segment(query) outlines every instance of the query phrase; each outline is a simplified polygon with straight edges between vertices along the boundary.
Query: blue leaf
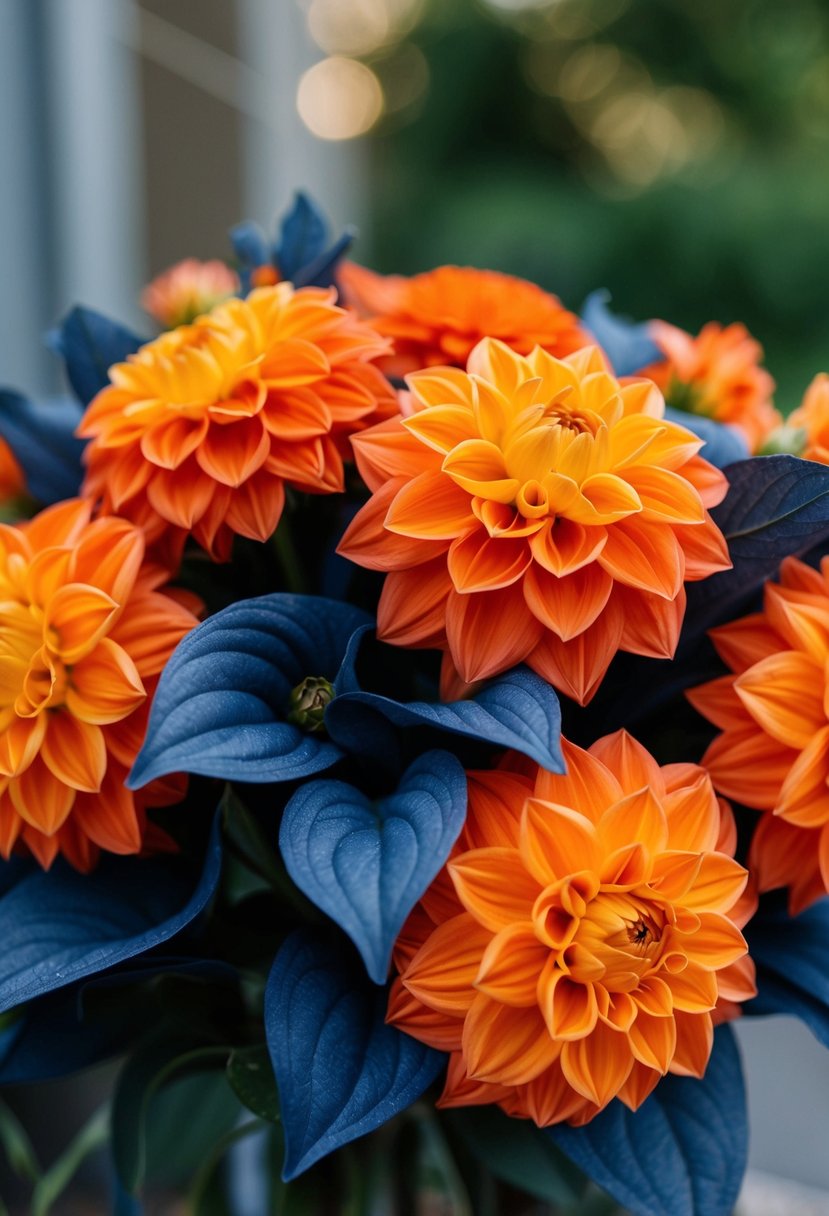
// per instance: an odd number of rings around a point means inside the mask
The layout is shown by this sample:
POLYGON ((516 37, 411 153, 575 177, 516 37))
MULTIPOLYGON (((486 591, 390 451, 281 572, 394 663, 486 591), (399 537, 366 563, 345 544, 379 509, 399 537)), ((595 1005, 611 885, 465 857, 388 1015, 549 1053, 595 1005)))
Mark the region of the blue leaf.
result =
POLYGON ((825 1046, 829 1046, 829 898, 821 899, 796 917, 790 917, 782 897, 762 900, 759 910, 746 929, 750 952, 757 965, 758 996, 744 1007, 747 1014, 783 1013, 799 1017, 825 1046))
POLYGON ((377 1128, 417 1100, 442 1070, 446 1057, 385 1023, 387 992, 370 984, 341 947, 317 940, 301 930, 291 935, 280 948, 269 977, 265 995, 265 1032, 279 1090, 286 1149, 283 1176, 289 1182, 336 1148, 377 1128))
POLYGON ((55 398, 42 402, 34 402, 11 390, 0 390, 0 435, 7 442, 23 471, 29 493, 42 504, 48 505, 77 495, 83 475, 81 457, 85 443, 74 435, 84 410, 71 397, 55 398))
POLYGON ((326 711, 326 726, 331 737, 345 749, 358 752, 370 743, 388 746, 382 738, 375 740, 372 729, 378 715, 399 728, 428 727, 453 735, 474 738, 501 748, 512 748, 528 756, 550 771, 564 772, 560 743, 561 717, 559 702, 553 689, 547 682, 524 666, 517 667, 489 682, 471 699, 445 703, 420 701, 402 702, 360 688, 355 668, 360 645, 367 635, 368 628, 354 633, 336 681, 338 695, 326 711))
POLYGON ((362 610, 330 599, 278 593, 236 603, 207 619, 182 640, 165 667, 154 700, 145 741, 127 782, 135 789, 162 775, 180 771, 254 783, 294 780, 328 768, 343 754, 337 745, 287 722, 290 691, 307 676, 322 676, 334 680, 352 632, 370 619, 362 610))
POLYGON ((298 271, 293 280, 296 287, 309 286, 328 287, 336 284, 336 274, 338 263, 353 243, 356 235, 355 229, 348 227, 330 248, 324 251, 315 259, 298 271))
POLYGON ((730 484, 725 501, 712 511, 712 516, 726 538, 733 569, 719 573, 688 587, 688 604, 680 649, 693 648, 702 633, 715 625, 734 619, 751 601, 766 580, 775 576, 783 557, 800 554, 829 537, 829 467, 787 455, 754 458, 729 466, 725 471, 730 484))
POLYGON ((466 814, 466 776, 458 760, 448 752, 431 751, 418 758, 403 775, 395 793, 374 803, 358 790, 340 781, 323 780, 307 783, 294 794, 285 808, 280 831, 280 847, 290 876, 299 888, 349 935, 360 952, 370 976, 378 985, 386 983, 393 944, 414 905, 441 869, 463 825, 466 814))
POLYGON ((729 1026, 721 1026, 716 1033, 713 1052, 703 1079, 669 1076, 659 1081, 657 1088, 635 1114, 617 1100, 583 1128, 556 1125, 548 1131, 560 1149, 634 1216, 731 1216, 745 1171, 747 1152, 747 1125, 742 1070, 733 1034, 729 1026))
POLYGON ((86 406, 94 396, 109 383, 108 371, 114 364, 125 361, 128 355, 135 352, 147 341, 119 324, 90 309, 76 306, 70 312, 56 331, 50 336, 50 345, 64 360, 69 381, 78 398, 86 406))
POLYGON ((636 323, 612 313, 607 305, 611 295, 605 290, 593 291, 586 301, 582 311, 582 320, 607 355, 617 376, 627 376, 639 371, 651 363, 662 360, 664 355, 651 336, 651 326, 650 322, 636 323))
POLYGON ((278 241, 275 250, 276 262, 283 277, 294 281, 298 271, 316 260, 324 250, 329 234, 328 224, 322 212, 309 196, 301 191, 297 191, 292 206, 280 221, 278 241))
POLYGON ((720 423, 710 418, 667 407, 665 414, 665 418, 692 431, 705 442, 699 454, 717 467, 722 469, 736 462, 747 459, 750 455, 745 435, 739 428, 720 423))
POLYGON ((4 943, 0 959, 0 1012, 99 972, 141 954, 169 940, 198 916, 216 890, 221 868, 221 848, 216 817, 203 870, 196 887, 181 866, 169 858, 140 859, 107 856, 93 873, 82 876, 60 860, 48 874, 32 866, 14 867, 15 879, 0 895, 0 929, 4 943))
POLYGON ((261 227, 252 221, 244 221, 231 228, 229 235, 236 256, 243 267, 249 270, 269 263, 271 255, 268 241, 261 227))

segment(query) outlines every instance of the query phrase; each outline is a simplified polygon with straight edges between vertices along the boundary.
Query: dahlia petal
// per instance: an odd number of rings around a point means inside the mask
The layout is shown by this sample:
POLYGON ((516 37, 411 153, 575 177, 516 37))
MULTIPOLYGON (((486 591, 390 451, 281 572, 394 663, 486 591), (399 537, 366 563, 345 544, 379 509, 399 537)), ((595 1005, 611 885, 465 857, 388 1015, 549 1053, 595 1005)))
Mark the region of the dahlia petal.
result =
POLYGON ((570 806, 596 824, 607 806, 619 800, 624 792, 617 778, 593 751, 584 751, 569 740, 562 737, 561 743, 566 770, 565 774, 555 774, 539 769, 535 785, 535 796, 541 800, 570 806))
POLYGON ((662 796, 665 791, 665 784, 660 767, 647 750, 627 731, 622 729, 600 739, 591 745, 590 753, 609 769, 618 780, 625 794, 635 793, 648 785, 656 796, 662 796))
POLYGON ((770 626, 762 613, 754 613, 726 625, 710 630, 709 635, 720 657, 734 672, 741 672, 759 661, 784 649, 785 645, 780 636, 770 626))
POLYGON ((709 970, 690 962, 689 966, 679 973, 666 975, 665 982, 670 991, 674 1009, 690 1013, 697 1013, 713 1010, 718 998, 718 982, 721 972, 709 970))
POLYGON ((85 499, 71 499, 47 508, 23 525, 28 543, 34 552, 52 546, 73 545, 79 540, 91 517, 93 504, 85 499))
POLYGON ((481 849, 471 850, 448 862, 447 867, 459 898, 476 922, 492 934, 508 928, 516 922, 531 922, 533 905, 540 892, 539 884, 527 870, 519 850, 493 846, 481 849))
POLYGON ((378 607, 378 638, 397 645, 426 647, 441 645, 445 635, 446 604, 452 588, 444 556, 429 560, 411 570, 392 571, 385 580, 378 607))
POLYGON ((523 538, 490 537, 485 528, 479 528, 453 540, 447 556, 447 567, 456 591, 463 595, 478 592, 488 592, 506 587, 518 581, 533 561, 527 543, 523 538))
POLYGON ((660 852, 665 848, 668 838, 668 826, 664 810, 650 788, 646 786, 624 798, 607 809, 599 821, 597 829, 603 844, 608 853, 634 842, 642 843, 652 855, 660 852))
POLYGON ((49 715, 41 713, 31 718, 19 718, 14 716, 8 726, 0 732, 0 776, 11 777, 19 775, 32 763, 40 748, 47 726, 49 715))
POLYGON ((107 751, 103 733, 99 727, 74 718, 70 712, 61 711, 50 716, 49 725, 41 745, 40 754, 47 767, 58 780, 78 791, 96 792, 100 789, 107 765, 107 751))
POLYGON ((713 1025, 710 1013, 689 1013, 676 1010, 674 1017, 676 1032, 676 1047, 669 1071, 675 1074, 700 1078, 704 1075, 710 1056, 713 1045, 713 1025))
MULTIPOLYGON (((408 434, 416 437, 420 444, 438 453, 446 455, 465 442, 479 439, 479 435, 471 402, 429 404, 429 408, 417 411, 402 421, 408 434)), ((471 398, 472 385, 464 373, 458 373, 468 382, 466 391, 471 398)), ((419 395, 416 389, 413 393, 417 399, 419 395)), ((407 383, 415 377, 407 378, 407 383)))
POLYGON ((560 1063, 556 1062, 520 1089, 517 1094, 518 1103, 508 1112, 531 1119, 540 1127, 546 1127, 572 1118, 586 1105, 583 1097, 572 1088, 562 1070, 560 1063))
POLYGON ((619 648, 635 654, 656 658, 672 658, 676 651, 686 610, 686 592, 682 586, 674 600, 666 600, 660 596, 616 584, 614 595, 623 614, 624 625, 619 648))
POLYGON ((782 784, 776 809, 776 813, 797 826, 809 828, 818 827, 829 821, 829 726, 825 726, 814 734, 794 761, 782 784))
POLYGON ((234 532, 250 539, 264 542, 275 532, 283 511, 285 499, 285 491, 282 483, 260 471, 255 473, 235 490, 227 510, 226 522, 234 532))
POLYGON ((434 929, 436 924, 428 914, 422 904, 418 902, 412 910, 405 922, 395 942, 393 950, 393 964, 397 971, 402 973, 407 967, 434 929))
POLYGON ((128 603, 110 634, 110 640, 127 652, 142 679, 160 673, 175 646, 197 623, 197 619, 189 609, 166 594, 148 592, 136 596, 128 603))
POLYGON ((445 609, 445 624, 449 647, 460 675, 468 683, 495 675, 527 659, 541 640, 544 633, 543 627, 526 606, 521 585, 513 585, 482 593, 461 594, 451 590, 445 609))
POLYGON ((417 999, 436 1012, 454 1017, 463 1017, 469 1009, 475 996, 474 981, 479 969, 482 956, 492 936, 467 911, 438 926, 421 947, 401 977, 404 987, 417 999))
POLYGON ((48 871, 54 862, 60 850, 60 830, 51 836, 44 835, 41 831, 27 823, 23 823, 21 833, 21 839, 42 868, 48 871))
POLYGON ((825 590, 820 597, 767 582, 764 588, 764 614, 769 623, 789 644, 795 651, 803 651, 822 665, 829 656, 829 615, 827 611, 825 590))
MULTIPOLYGON (((612 467, 622 469, 630 465, 654 465, 673 471, 679 470, 693 456, 700 450, 703 442, 698 436, 659 417, 651 417, 630 411, 609 432, 609 456, 612 467)), ((622 401, 628 405, 633 404, 630 384, 622 387, 622 401)), ((636 392, 642 391, 638 386, 636 392)))
POLYGON ((84 722, 99 725, 115 722, 131 713, 145 700, 146 692, 138 671, 131 657, 122 647, 109 638, 103 638, 91 654, 74 665, 70 683, 66 695, 66 707, 70 714, 84 722))
POLYGON ((641 518, 648 521, 690 525, 701 524, 706 518, 706 513, 697 491, 683 475, 660 467, 648 466, 632 466, 625 469, 625 480, 635 490, 642 504, 641 518))
POLYGON ((593 697, 619 647, 624 627, 624 617, 612 595, 605 609, 593 624, 581 634, 567 642, 562 642, 553 632, 547 632, 526 658, 528 665, 550 683, 582 705, 587 704, 593 697))
POLYGON ((617 1093, 619 1098, 631 1111, 636 1111, 650 1095, 660 1080, 659 1072, 636 1061, 627 1080, 617 1093))
POLYGON ((643 504, 634 486, 613 473, 597 473, 583 481, 581 485, 581 492, 593 508, 597 515, 596 523, 611 524, 643 510, 643 504))
POLYGON ((732 564, 725 538, 710 516, 706 515, 705 522, 698 525, 673 525, 674 534, 684 554, 685 568, 685 581, 699 581, 716 572, 730 569, 732 564))
POLYGON ((415 1038, 438 1050, 460 1054, 463 1025, 462 1019, 435 1012, 415 998, 403 985, 399 977, 394 980, 390 993, 388 1010, 386 1019, 389 1024, 396 1025, 415 1038))
POLYGON ((782 887, 789 887, 789 902, 791 915, 795 915, 824 895, 826 890, 821 874, 819 854, 822 846, 823 829, 810 830, 797 827, 773 815, 767 814, 762 816, 753 836, 749 852, 749 864, 760 893, 782 887))
POLYGON ((473 1105, 490 1104, 510 1097, 515 1091, 510 1087, 471 1079, 467 1074, 462 1051, 456 1049, 450 1055, 444 1089, 436 1104, 437 1109, 457 1108, 473 1105))
POLYGON ((679 934, 676 940, 690 961, 712 969, 723 967, 735 961, 747 952, 747 945, 741 933, 731 921, 718 913, 699 912, 700 925, 696 931, 686 934, 679 934))
POLYGON ((524 598, 533 615, 565 642, 577 636, 594 623, 607 604, 613 585, 613 580, 606 572, 595 564, 583 567, 563 577, 557 577, 539 565, 533 563, 527 572, 523 582, 524 598))
POLYGON ((532 792, 532 786, 529 780, 512 773, 487 770, 467 772, 468 810, 466 822, 459 841, 460 850, 480 848, 490 845, 514 848, 518 846, 521 815, 524 801, 532 792))
POLYGON ((491 940, 485 950, 474 983, 477 990, 485 993, 504 1004, 519 1007, 536 1005, 538 979, 549 953, 548 949, 540 943, 534 932, 531 924, 516 923, 502 929, 491 940))
POLYGON ((101 848, 113 853, 131 855, 141 851, 143 824, 136 807, 134 795, 124 785, 125 772, 118 772, 114 765, 114 771, 108 771, 98 794, 94 798, 88 795, 79 795, 74 806, 72 819, 86 836, 101 848))
MULTIPOLYGON (((83 575, 71 576, 70 567, 75 565, 73 549, 67 547, 56 547, 43 550, 30 561, 25 581, 27 595, 30 601, 44 607, 64 584, 70 582, 87 582, 83 575)), ((21 609, 24 613, 28 614, 28 609, 21 609)))
POLYGON ((150 505, 162 518, 179 527, 190 530, 207 509, 215 489, 215 482, 200 470, 194 458, 191 458, 174 471, 158 469, 147 484, 146 493, 150 505))
POLYGON ((664 1075, 668 1070, 675 1051, 677 1034, 675 1020, 671 1017, 653 1017, 641 1008, 637 1017, 628 1031, 627 1036, 633 1056, 638 1062, 654 1069, 664 1075))
POLYGON ((744 957, 717 972, 716 979, 719 999, 740 1002, 752 999, 757 994, 756 969, 754 961, 748 954, 744 957))
POLYGON ((365 568, 385 571, 404 570, 431 560, 447 550, 450 542, 446 540, 425 540, 397 534, 386 529, 385 520, 390 507, 403 483, 402 479, 396 478, 385 483, 358 512, 347 528, 337 547, 337 552, 365 568))
POLYGON ((609 993, 602 985, 597 985, 596 991, 598 1002, 600 1019, 609 1026, 621 1032, 626 1033, 638 1015, 638 1006, 631 995, 625 992, 617 992, 609 993))
MULTIPOLYGON (((651 975, 642 980, 631 997, 632 1002, 639 1010, 643 1010, 653 1017, 668 1017, 672 1016, 674 1005, 672 993, 672 986, 673 976, 670 983, 655 975, 651 975)), ((712 973, 701 972, 708 977, 712 973)))
POLYGON ((70 814, 77 792, 53 775, 41 757, 37 756, 29 767, 10 782, 8 792, 14 807, 22 818, 33 828, 47 836, 53 836, 70 814))
POLYGON ((699 870, 690 888, 682 897, 683 907, 698 911, 727 912, 732 908, 744 891, 748 880, 748 872, 732 858, 722 853, 706 853, 702 856, 699 870))
POLYGON ((682 475, 697 491, 704 506, 709 509, 719 505, 724 499, 728 489, 728 482, 723 473, 700 455, 696 455, 688 460, 682 467, 681 471, 682 475))
POLYGON ((176 469, 197 449, 207 433, 208 427, 208 417, 194 418, 179 414, 165 417, 156 424, 141 432, 140 451, 145 460, 160 467, 172 470, 176 469))
POLYGON ((734 687, 735 675, 726 675, 686 691, 685 696, 698 712, 721 730, 743 730, 752 726, 752 719, 734 687))
POLYGON ((780 743, 798 750, 804 749, 826 722, 823 700, 825 683, 823 663, 799 651, 785 651, 761 660, 735 679, 734 689, 751 716, 765 732, 780 743))
POLYGON ((600 840, 596 827, 587 817, 569 807, 529 798, 525 804, 521 824, 520 851, 522 863, 533 877, 543 886, 583 870, 598 872, 602 859, 600 840))
POLYGON ((240 420, 229 426, 219 426, 212 422, 196 452, 196 459, 201 469, 220 484, 236 488, 249 479, 264 463, 270 452, 271 440, 259 417, 240 420))
POLYGON ((46 631, 53 630, 56 636, 54 648, 66 664, 75 664, 87 656, 110 629, 118 613, 119 605, 106 592, 88 584, 68 584, 58 590, 46 607, 44 624, 46 631))
POLYGON ((545 526, 531 537, 530 545, 535 562, 553 575, 560 577, 570 574, 594 561, 606 543, 607 531, 601 526, 586 527, 562 516, 545 522, 545 526))
POLYGON ((7 792, 3 790, 0 794, 0 855, 8 862, 23 827, 23 821, 15 809, 7 792))
POLYGON ((514 499, 520 484, 517 479, 508 475, 500 448, 490 442, 477 438, 462 441, 448 453, 443 462, 442 469, 461 487, 471 494, 478 495, 497 502, 510 503, 514 499))
POLYGON ((72 581, 94 585, 108 594, 119 604, 123 604, 131 594, 145 554, 145 542, 141 531, 131 523, 110 518, 102 518, 90 524, 75 551, 72 581))
POLYGON ((298 337, 291 337, 286 334, 278 342, 271 346, 262 360, 260 367, 262 377, 270 386, 281 389, 288 389, 313 383, 326 376, 330 370, 330 363, 323 350, 314 343, 298 337))
POLYGON ((530 1081, 556 1060, 562 1045, 552 1040, 538 1009, 507 1007, 482 993, 476 995, 465 1021, 463 1033, 463 1052, 469 1076, 474 1079, 510 1085, 521 1085, 530 1081))
POLYGON ((563 1041, 578 1039, 591 1034, 598 1022, 598 1004, 593 983, 577 983, 557 967, 553 958, 549 957, 537 981, 538 1002, 548 1030, 553 1039, 563 1041))
POLYGON ((607 541, 597 559, 613 578, 627 586, 649 592, 668 600, 674 600, 682 587, 684 571, 684 555, 670 526, 637 521, 621 521, 608 528, 607 541))
POLYGON ((459 537, 474 524, 469 497, 450 477, 440 473, 425 472, 403 484, 396 492, 383 524, 387 530, 404 536, 443 540, 459 537))
POLYGON ((671 903, 680 902, 690 889, 700 870, 702 861, 700 853, 696 852, 673 850, 664 850, 653 861, 650 880, 650 886, 671 903))
POLYGON ((375 425, 352 436, 351 441, 358 470, 363 480, 372 492, 376 492, 389 478, 398 477, 414 478, 424 471, 424 466, 434 472, 439 472, 441 461, 436 455, 430 460, 430 451, 404 425, 402 419, 396 417, 375 425))
POLYGON ((570 1085, 596 1106, 603 1107, 617 1094, 629 1076, 634 1062, 627 1036, 599 1022, 589 1036, 564 1044, 561 1053, 561 1066, 570 1085))
POLYGON ((714 740, 703 756, 703 763, 708 770, 717 789, 727 796, 747 806, 760 810, 773 810, 778 802, 781 789, 798 754, 772 739, 753 725, 744 730, 728 730, 714 740))

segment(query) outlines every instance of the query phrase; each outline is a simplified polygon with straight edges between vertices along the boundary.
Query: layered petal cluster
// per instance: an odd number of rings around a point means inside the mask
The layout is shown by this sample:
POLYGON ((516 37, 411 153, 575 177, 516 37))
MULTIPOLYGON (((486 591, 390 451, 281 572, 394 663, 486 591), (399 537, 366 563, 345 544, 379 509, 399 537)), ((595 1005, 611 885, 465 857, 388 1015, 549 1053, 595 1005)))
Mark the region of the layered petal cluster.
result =
POLYGON ((368 325, 335 305, 335 291, 310 288, 295 291, 287 282, 223 303, 196 322, 165 333, 110 370, 110 383, 92 400, 78 431, 89 439, 84 493, 142 526, 153 541, 172 528, 183 538, 189 533, 215 557, 227 557, 234 534, 264 541, 274 532, 283 509, 286 484, 311 493, 332 493, 343 489, 343 454, 348 435, 370 416, 383 417, 397 409, 392 388, 371 361, 389 347, 368 325))
POLYGON ((744 894, 748 873, 732 859, 736 833, 728 806, 719 803, 706 771, 691 763, 660 766, 624 731, 600 740, 587 753, 564 741, 567 775, 499 771, 470 773, 468 821, 446 866, 411 915, 396 944, 395 963, 400 973, 391 990, 388 1020, 420 1040, 452 1054, 441 1106, 499 1103, 509 1114, 532 1119, 539 1125, 587 1122, 616 1096, 635 1110, 667 1072, 702 1077, 711 1051, 713 1022, 754 994, 753 969, 740 928, 754 908, 744 894))
POLYGON ((809 386, 799 407, 790 414, 787 420, 789 426, 803 429, 803 449, 797 453, 805 458, 824 464, 829 464, 829 375, 820 372, 813 380, 809 386))
POLYGON ((149 706, 160 672, 177 643, 197 622, 186 606, 157 589, 158 578, 142 564, 145 546, 142 531, 126 521, 106 516, 91 522, 91 503, 70 499, 17 526, 0 525, 0 855, 7 859, 16 845, 24 845, 47 868, 60 851, 80 870, 89 870, 101 849, 123 854, 138 853, 145 838, 146 806, 178 802, 185 788, 179 779, 154 784, 135 796, 123 784, 142 741, 149 706))
POLYGON ((192 323, 195 319, 236 294, 239 288, 239 279, 235 272, 220 260, 202 261, 190 257, 177 263, 151 281, 141 293, 141 304, 145 311, 166 329, 192 323))
POLYGON ((790 906, 795 914, 829 890, 829 623, 829 558, 824 558, 819 572, 792 557, 782 563, 779 583, 766 583, 763 610, 711 631, 712 642, 732 673, 688 691, 690 702, 721 731, 702 758, 717 788, 730 798, 764 813, 752 840, 749 863, 761 891, 785 886, 790 888, 790 906))
POLYGON ((370 319, 376 330, 394 342, 394 353, 380 362, 386 374, 399 376, 434 365, 465 366, 473 347, 485 336, 497 338, 524 355, 539 346, 560 358, 588 344, 590 339, 576 316, 563 307, 559 299, 526 280, 497 272, 466 267, 446 266, 410 278, 379 275, 352 263, 345 263, 338 275, 348 301, 370 319))
POLYGON ((641 373, 654 381, 661 389, 668 404, 672 407, 712 418, 719 422, 737 426, 744 432, 751 452, 757 452, 769 434, 781 424, 782 418, 771 402, 776 382, 760 364, 763 353, 760 345, 740 322, 724 326, 714 322, 707 323, 696 337, 664 322, 652 322, 651 336, 664 353, 664 360, 650 365, 641 373))
POLYGON ((673 655, 685 609, 684 583, 730 566, 725 541, 706 510, 725 496, 726 478, 697 454, 703 442, 684 428, 664 420, 664 400, 649 380, 620 382, 609 373, 601 351, 591 346, 559 360, 538 347, 526 358, 487 338, 472 351, 466 372, 448 367, 412 373, 410 416, 385 421, 353 438, 358 466, 373 495, 355 518, 341 542, 340 552, 361 565, 388 572, 378 610, 379 635, 402 646, 441 647, 450 657, 444 664, 444 696, 453 688, 457 673, 467 683, 494 675, 524 661, 549 682, 583 704, 592 697, 617 649, 661 658, 673 655))

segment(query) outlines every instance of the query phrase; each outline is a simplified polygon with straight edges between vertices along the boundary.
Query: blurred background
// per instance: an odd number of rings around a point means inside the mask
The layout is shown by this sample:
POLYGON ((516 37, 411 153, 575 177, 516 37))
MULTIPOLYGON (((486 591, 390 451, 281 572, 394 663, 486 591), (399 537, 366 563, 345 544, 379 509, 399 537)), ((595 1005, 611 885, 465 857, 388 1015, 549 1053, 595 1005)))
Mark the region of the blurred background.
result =
MULTIPOLYGON (((0 382, 37 394, 57 388, 55 363, 42 345, 42 333, 75 301, 141 327, 138 293, 148 279, 184 256, 230 257, 226 229, 244 217, 270 226, 298 186, 311 191, 337 225, 357 225, 356 259, 379 270, 411 273, 446 261, 506 270, 535 280, 577 309, 591 289, 606 286, 619 310, 640 319, 663 317, 695 332, 707 320, 744 321, 763 344, 783 411, 794 407, 815 371, 829 370, 829 204, 829 4, 816 0, 562 0, 0 0, 0 316, 0 382)), ((829 1056, 795 1023, 746 1021, 741 1030, 750 1078, 754 1168, 828 1192, 829 1056)), ((743 1203, 747 1214, 829 1212, 817 1189, 794 1198, 771 1179, 755 1172, 743 1203)), ((15 1098, 28 1114, 54 1108, 49 1089, 15 1098)), ((82 1089, 63 1087, 59 1105, 85 1101, 82 1089)))

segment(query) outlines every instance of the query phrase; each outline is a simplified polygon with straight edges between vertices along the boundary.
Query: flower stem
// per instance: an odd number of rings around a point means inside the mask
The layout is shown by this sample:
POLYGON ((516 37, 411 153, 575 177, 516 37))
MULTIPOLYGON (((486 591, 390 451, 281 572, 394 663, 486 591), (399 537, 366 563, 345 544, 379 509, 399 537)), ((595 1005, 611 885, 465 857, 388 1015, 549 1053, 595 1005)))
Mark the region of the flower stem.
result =
POLYGON ((270 541, 282 576, 285 590, 295 594, 304 594, 308 591, 306 580, 293 539, 289 521, 284 513, 278 527, 270 541))

